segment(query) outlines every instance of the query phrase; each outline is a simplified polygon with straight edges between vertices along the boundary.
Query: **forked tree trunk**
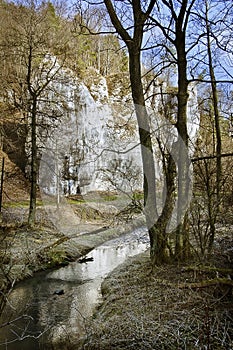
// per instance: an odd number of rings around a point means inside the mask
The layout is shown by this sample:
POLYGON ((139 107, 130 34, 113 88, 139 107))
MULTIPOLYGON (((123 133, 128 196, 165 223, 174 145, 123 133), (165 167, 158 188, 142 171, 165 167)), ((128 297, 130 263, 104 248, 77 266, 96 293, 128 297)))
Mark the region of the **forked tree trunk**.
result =
POLYGON ((167 174, 167 180, 168 192, 162 214, 158 217, 156 201, 156 190, 155 167, 151 130, 150 123, 150 119, 145 106, 145 102, 141 71, 141 48, 145 21, 148 17, 156 2, 151 0, 147 13, 141 11, 141 5, 139 0, 132 2, 132 6, 134 15, 134 32, 132 38, 129 34, 120 21, 110 0, 104 0, 107 9, 112 22, 118 33, 121 36, 128 48, 129 58, 129 67, 132 95, 138 124, 142 158, 144 178, 143 186, 144 194, 144 211, 150 239, 150 243, 151 259, 153 264, 161 263, 167 260, 167 240, 166 229, 172 213, 174 204, 173 198, 174 192, 174 161, 170 155, 168 166, 170 170, 167 174))
POLYGON ((156 185, 154 156, 149 117, 146 110, 141 76, 140 61, 140 51, 131 46, 129 49, 129 56, 130 76, 132 93, 139 129, 144 178, 143 188, 144 190, 144 211, 150 239, 150 252, 152 264, 160 264, 168 261, 169 257, 168 255, 167 228, 171 218, 174 207, 175 199, 175 189, 176 167, 175 162, 171 154, 168 157, 165 173, 167 190, 166 199, 162 212, 158 218, 156 198, 156 185))

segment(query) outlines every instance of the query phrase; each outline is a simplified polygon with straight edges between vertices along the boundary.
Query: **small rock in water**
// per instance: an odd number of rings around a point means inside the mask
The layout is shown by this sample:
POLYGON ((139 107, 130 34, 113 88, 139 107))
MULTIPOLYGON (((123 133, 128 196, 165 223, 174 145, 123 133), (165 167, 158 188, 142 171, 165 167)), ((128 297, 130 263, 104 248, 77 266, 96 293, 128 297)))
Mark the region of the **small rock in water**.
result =
POLYGON ((64 294, 64 290, 62 289, 58 289, 60 290, 55 290, 53 294, 54 295, 63 295, 64 294))

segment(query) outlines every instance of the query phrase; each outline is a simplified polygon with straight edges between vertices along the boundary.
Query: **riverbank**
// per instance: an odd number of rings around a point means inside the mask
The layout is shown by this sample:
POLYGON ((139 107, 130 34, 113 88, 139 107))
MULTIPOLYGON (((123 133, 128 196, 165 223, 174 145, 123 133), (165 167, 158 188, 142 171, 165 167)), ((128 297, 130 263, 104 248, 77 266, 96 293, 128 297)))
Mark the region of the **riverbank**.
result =
POLYGON ((102 285, 103 302, 98 309, 87 327, 88 331, 84 342, 78 349, 92 350, 125 349, 146 350, 150 349, 157 350, 197 349, 222 350, 233 350, 233 300, 232 296, 233 278, 232 261, 233 263, 232 236, 232 234, 217 239, 213 253, 209 259, 200 263, 194 261, 187 264, 173 264, 156 267, 152 270, 148 252, 132 258, 118 268, 106 278, 102 285))
MULTIPOLYGON (((86 321, 86 332, 81 344, 67 343, 67 350, 128 349, 142 350, 153 349, 163 350, 190 349, 229 350, 233 349, 233 334, 232 323, 233 317, 232 294, 233 280, 232 264, 233 260, 232 239, 232 228, 229 227, 215 242, 213 254, 207 261, 197 262, 195 261, 180 265, 174 264, 166 265, 152 269, 148 252, 129 259, 106 278, 102 285, 103 301, 91 319, 86 321)), ((94 217, 86 212, 84 220, 74 227, 67 229, 65 233, 58 232, 52 225, 42 219, 34 231, 21 223, 14 227, 9 225, 5 225, 5 236, 11 258, 5 256, 6 266, 10 267, 10 278, 17 280, 31 275, 36 271, 66 264, 86 254, 95 247, 106 241, 120 236, 144 224, 143 218, 134 218, 131 222, 113 223, 111 219, 94 217)), ((43 217, 39 209, 38 214, 43 217)))
POLYGON ((22 208, 16 208, 9 210, 5 215, 5 221, 1 226, 1 242, 0 253, 1 257, 0 270, 0 289, 6 293, 17 282, 31 276, 36 272, 65 265, 72 261, 76 260, 104 242, 122 235, 137 227, 144 225, 144 217, 135 218, 127 223, 123 224, 112 220, 112 215, 107 215, 98 216, 95 210, 84 204, 74 205, 74 210, 79 211, 79 215, 82 210, 82 218, 77 214, 77 224, 67 225, 61 233, 53 223, 47 219, 46 214, 43 208, 37 208, 37 223, 33 229, 28 227, 25 221, 27 214, 27 210, 22 208))
POLYGON ((118 238, 113 239, 99 246, 86 255, 87 263, 81 263, 78 261, 72 262, 67 266, 45 271, 38 273, 32 278, 26 280, 16 285, 9 297, 9 301, 0 321, 0 325, 7 325, 0 331, 0 348, 12 350, 51 349, 65 350, 75 348, 75 342, 85 334, 86 326, 86 322, 91 316, 96 305, 101 301, 100 294, 101 283, 107 274, 129 257, 138 254, 148 248, 148 238, 145 227, 136 229, 118 238), (9 314, 11 316, 9 324, 9 314))

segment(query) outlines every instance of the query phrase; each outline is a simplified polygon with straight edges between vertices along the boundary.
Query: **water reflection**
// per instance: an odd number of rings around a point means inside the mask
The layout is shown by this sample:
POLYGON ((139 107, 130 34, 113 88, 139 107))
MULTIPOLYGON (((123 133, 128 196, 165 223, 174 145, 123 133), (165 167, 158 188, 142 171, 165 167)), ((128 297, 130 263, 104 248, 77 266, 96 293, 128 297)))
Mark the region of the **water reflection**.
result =
POLYGON ((142 243, 142 239, 145 235, 145 231, 141 229, 135 231, 131 234, 124 237, 121 241, 117 240, 113 240, 97 248, 89 253, 87 257, 93 257, 93 261, 81 264, 77 262, 72 263, 67 266, 54 271, 40 273, 33 278, 18 284, 12 293, 10 299, 11 307, 7 307, 0 323, 6 322, 10 322, 14 319, 19 318, 17 321, 13 322, 8 326, 0 329, 0 349, 17 350, 51 349, 56 348, 56 344, 59 344, 59 349, 66 349, 66 345, 67 339, 72 340, 72 337, 78 338, 85 332, 85 319, 92 314, 93 308, 100 299, 100 287, 103 279, 107 274, 124 261, 127 257, 135 255, 145 250, 148 246, 147 238, 142 243), (65 294, 59 295, 53 294, 57 290, 63 290, 65 294))

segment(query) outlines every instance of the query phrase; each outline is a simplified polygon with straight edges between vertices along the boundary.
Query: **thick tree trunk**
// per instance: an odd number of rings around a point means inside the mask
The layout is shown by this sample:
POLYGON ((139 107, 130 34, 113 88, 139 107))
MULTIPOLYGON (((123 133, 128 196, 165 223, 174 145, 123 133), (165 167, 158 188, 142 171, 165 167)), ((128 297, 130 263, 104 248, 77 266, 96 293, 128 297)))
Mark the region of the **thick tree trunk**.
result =
POLYGON ((162 227, 157 225, 158 216, 156 202, 156 191, 155 172, 153 148, 151 136, 150 120, 146 110, 145 103, 141 74, 140 53, 140 49, 132 45, 129 48, 129 63, 130 77, 133 101, 135 106, 136 115, 139 129, 139 137, 140 139, 144 179, 143 187, 144 193, 144 211, 150 238, 151 255, 153 260, 155 254, 159 254, 162 256, 165 254, 163 250, 165 245, 163 236, 162 227))
POLYGON ((176 185, 175 187, 176 171, 176 165, 172 155, 170 154, 167 161, 165 173, 166 177, 166 182, 167 190, 165 202, 162 212, 159 217, 156 223, 151 227, 149 231, 150 235, 154 240, 152 245, 151 243, 151 258, 153 265, 158 265, 162 263, 166 263, 170 259, 168 247, 168 236, 167 234, 168 230, 168 226, 170 222, 175 202, 175 191, 176 185))
POLYGON ((144 203, 145 211, 148 227, 153 226, 157 219, 156 198, 155 173, 154 158, 153 152, 153 148, 151 136, 151 130, 149 117, 146 110, 144 96, 143 87, 141 79, 140 56, 140 51, 136 49, 131 49, 129 54, 130 76, 133 100, 135 107, 136 115, 139 129, 139 133, 143 166, 144 180, 144 203))

